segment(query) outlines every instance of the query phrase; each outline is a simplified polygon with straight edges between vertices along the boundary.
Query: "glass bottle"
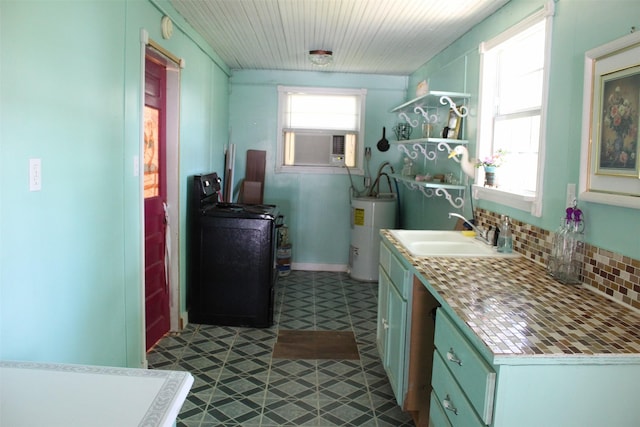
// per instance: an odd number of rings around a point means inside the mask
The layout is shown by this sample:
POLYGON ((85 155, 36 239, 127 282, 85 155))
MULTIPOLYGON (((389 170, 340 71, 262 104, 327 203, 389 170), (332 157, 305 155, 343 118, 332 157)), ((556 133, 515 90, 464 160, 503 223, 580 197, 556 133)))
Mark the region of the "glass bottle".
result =
POLYGON ((407 176, 408 177, 413 176, 413 163, 409 158, 405 157, 404 160, 404 165, 401 171, 401 175, 403 176, 407 176))
POLYGON ((503 253, 511 253, 513 250, 513 239, 511 227, 508 216, 503 216, 502 224, 497 244, 497 251, 503 253))
POLYGON ((566 216, 561 218, 559 227, 558 227, 553 236, 552 242, 551 253, 548 262, 547 269, 549 274, 555 277, 559 275, 561 269, 562 257, 564 249, 565 239, 565 234, 566 234, 569 221, 566 216))
POLYGON ((580 279, 582 262, 582 256, 584 241, 584 237, 583 233, 584 229, 584 223, 582 219, 582 211, 577 208, 573 210, 573 216, 570 230, 568 233, 570 243, 568 248, 569 256, 567 268, 566 283, 579 283, 580 279))

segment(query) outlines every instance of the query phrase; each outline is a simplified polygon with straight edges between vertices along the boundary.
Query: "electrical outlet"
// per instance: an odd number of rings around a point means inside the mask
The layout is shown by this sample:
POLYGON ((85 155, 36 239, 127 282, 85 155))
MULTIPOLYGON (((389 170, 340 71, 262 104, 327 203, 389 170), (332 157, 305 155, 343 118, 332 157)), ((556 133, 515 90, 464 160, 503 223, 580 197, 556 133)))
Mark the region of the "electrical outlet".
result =
POLYGON ((37 158, 33 158, 29 160, 29 191, 40 191, 42 186, 41 165, 41 159, 37 158))
POLYGON ((576 184, 572 183, 567 184, 566 203, 566 207, 572 207, 577 200, 576 199, 576 184))

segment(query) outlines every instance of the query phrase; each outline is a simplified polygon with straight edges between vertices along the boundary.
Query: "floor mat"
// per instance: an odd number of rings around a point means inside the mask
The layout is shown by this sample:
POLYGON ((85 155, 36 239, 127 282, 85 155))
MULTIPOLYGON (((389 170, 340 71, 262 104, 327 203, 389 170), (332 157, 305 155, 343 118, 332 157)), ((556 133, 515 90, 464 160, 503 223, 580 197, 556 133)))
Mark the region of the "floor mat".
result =
POLYGON ((359 360, 359 355, 353 332, 339 331, 285 330, 280 330, 278 336, 273 353, 273 358, 288 359, 336 359, 359 360))

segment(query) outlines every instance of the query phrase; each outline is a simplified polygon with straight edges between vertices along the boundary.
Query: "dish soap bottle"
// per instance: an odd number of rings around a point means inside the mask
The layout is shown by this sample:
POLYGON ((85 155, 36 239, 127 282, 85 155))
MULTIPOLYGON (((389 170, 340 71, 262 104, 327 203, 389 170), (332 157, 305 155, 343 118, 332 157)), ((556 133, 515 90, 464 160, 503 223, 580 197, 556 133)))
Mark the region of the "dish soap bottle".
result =
POLYGON ((508 216, 504 216, 502 222, 500 232, 497 243, 497 251, 503 253, 511 253, 513 250, 513 240, 511 227, 508 216))

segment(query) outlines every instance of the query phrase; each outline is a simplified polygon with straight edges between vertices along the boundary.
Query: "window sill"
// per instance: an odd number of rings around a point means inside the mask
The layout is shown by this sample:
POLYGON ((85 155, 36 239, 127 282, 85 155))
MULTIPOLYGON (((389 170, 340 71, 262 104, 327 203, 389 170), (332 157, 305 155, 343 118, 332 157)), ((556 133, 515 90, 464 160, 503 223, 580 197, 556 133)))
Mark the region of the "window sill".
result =
POLYGON ((512 208, 528 212, 535 216, 540 216, 541 208, 535 195, 529 195, 514 193, 495 188, 486 187, 478 185, 473 185, 473 198, 477 200, 479 199, 501 204, 512 208))

